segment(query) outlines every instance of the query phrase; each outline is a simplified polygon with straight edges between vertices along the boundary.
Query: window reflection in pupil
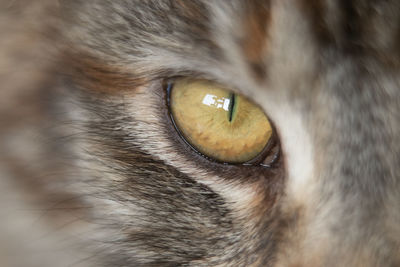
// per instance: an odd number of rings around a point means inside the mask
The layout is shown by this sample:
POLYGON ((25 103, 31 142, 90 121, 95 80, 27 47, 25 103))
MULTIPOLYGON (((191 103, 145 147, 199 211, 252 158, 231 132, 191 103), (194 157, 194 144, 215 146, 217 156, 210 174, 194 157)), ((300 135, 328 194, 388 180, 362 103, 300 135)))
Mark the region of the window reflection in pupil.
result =
POLYGON ((230 101, 230 99, 228 98, 220 97, 210 94, 206 94, 202 101, 203 104, 213 107, 218 108, 222 108, 226 111, 229 111, 230 101))
POLYGON ((234 112, 236 95, 234 93, 230 93, 229 98, 221 97, 216 96, 211 94, 206 94, 203 99, 202 103, 208 106, 213 107, 218 109, 221 108, 228 112, 228 116, 229 122, 232 122, 234 112))

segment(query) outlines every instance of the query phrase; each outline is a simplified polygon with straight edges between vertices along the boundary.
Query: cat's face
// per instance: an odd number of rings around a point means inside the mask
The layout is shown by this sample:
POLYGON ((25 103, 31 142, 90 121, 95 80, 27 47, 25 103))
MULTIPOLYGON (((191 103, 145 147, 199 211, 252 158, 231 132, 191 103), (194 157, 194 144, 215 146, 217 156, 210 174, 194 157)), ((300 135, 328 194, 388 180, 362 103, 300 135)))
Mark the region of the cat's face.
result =
POLYGON ((109 266, 400 266, 400 72, 399 34, 400 6, 396 1, 375 2, 361 1, 291 1, 287 0, 215 1, 91 1, 65 0, 60 5, 66 37, 62 80, 68 100, 63 106, 69 113, 74 138, 68 138, 74 173, 66 176, 64 189, 89 206, 79 213, 79 218, 90 223, 81 226, 86 232, 80 239, 98 254, 89 259, 97 258, 109 266), (280 153, 272 166, 233 164, 222 164, 196 153, 177 131, 171 118, 166 85, 182 78, 215 82, 247 98, 263 110, 273 125, 280 153))

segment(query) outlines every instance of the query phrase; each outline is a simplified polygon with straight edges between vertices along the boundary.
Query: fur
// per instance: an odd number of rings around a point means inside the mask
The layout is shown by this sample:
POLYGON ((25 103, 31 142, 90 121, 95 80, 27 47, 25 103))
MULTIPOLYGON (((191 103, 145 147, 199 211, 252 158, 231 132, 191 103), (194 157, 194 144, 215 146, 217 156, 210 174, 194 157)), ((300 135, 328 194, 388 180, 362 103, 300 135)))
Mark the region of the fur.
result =
POLYGON ((0 33, 6 37, 0 44, 0 75, 4 105, 0 109, 0 196, 0 262, 2 266, 384 266, 400 266, 400 157, 400 34, 400 5, 397 0, 379 1, 278 0, 224 1, 48 0, 35 3, 2 0, 0 33), (216 81, 249 98, 263 109, 274 124, 280 140, 282 156, 275 168, 218 164, 195 153, 179 137, 169 119, 164 84, 167 79, 186 76, 216 81))

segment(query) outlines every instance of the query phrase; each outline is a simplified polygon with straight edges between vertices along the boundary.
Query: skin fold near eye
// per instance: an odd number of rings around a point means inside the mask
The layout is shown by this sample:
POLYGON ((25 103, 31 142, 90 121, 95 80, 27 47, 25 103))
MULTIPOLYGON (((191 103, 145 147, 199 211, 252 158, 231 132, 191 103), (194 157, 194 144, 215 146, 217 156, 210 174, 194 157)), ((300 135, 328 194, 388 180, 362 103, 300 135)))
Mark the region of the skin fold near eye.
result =
POLYGON ((244 163, 250 161, 263 151, 272 135, 272 127, 266 116, 260 108, 243 97, 232 92, 213 82, 205 80, 183 79, 175 80, 170 91, 170 109, 176 126, 183 137, 198 151, 208 157, 220 162, 231 163, 244 163))

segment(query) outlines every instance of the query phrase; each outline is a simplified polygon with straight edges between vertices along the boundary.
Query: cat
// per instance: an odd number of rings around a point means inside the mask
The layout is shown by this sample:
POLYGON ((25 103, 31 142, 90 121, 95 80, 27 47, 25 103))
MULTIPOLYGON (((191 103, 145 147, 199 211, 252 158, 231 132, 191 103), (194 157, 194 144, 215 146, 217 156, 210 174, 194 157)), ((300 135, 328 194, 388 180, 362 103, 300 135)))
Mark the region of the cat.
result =
POLYGON ((0 266, 361 266, 400 266, 400 2, 394 0, 378 1, 356 0, 234 0, 230 1, 136 0, 71 0, 15 1, 1 0, 0 80, 2 85, 0 115, 0 266), (279 149, 273 165, 245 164, 224 164, 198 153, 179 133, 171 118, 166 85, 182 77, 215 82, 244 97, 263 110, 273 125, 279 149))

